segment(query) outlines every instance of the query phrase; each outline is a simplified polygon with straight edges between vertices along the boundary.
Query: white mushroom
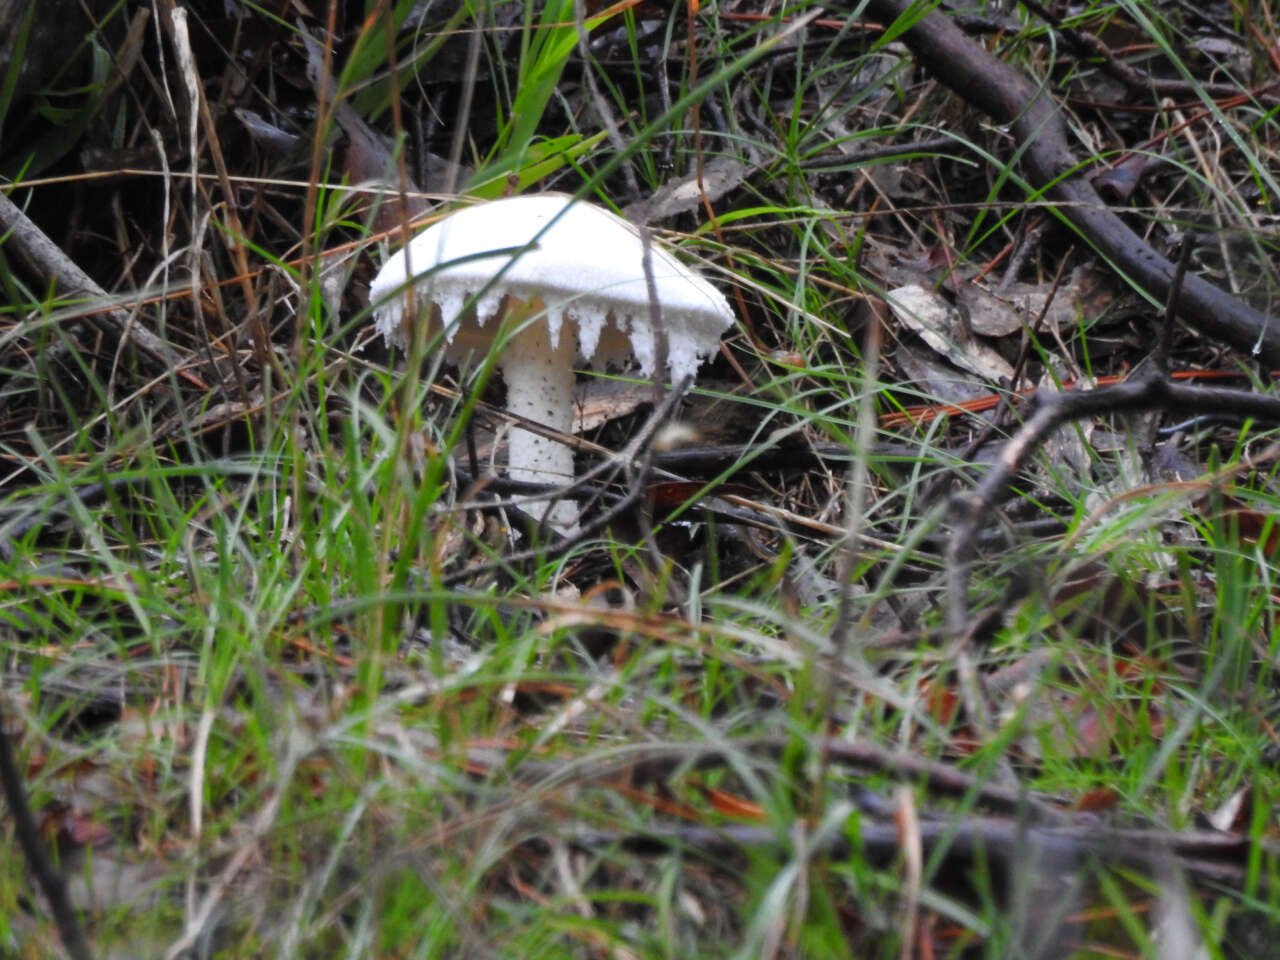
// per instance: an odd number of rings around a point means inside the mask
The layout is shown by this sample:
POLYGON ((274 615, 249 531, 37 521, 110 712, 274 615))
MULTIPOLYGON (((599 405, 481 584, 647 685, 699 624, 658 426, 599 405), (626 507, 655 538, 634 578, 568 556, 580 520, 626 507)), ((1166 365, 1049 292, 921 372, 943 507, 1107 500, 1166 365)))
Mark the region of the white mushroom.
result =
MULTIPOLYGON (((413 327, 405 318, 405 289, 413 276, 416 311, 434 324, 443 323, 448 361, 459 362, 471 352, 486 353, 506 318, 513 332, 497 362, 507 386, 508 411, 565 435, 572 430, 574 363, 622 364, 634 356, 641 376, 653 375, 657 348, 644 269, 642 240, 633 225, 596 206, 556 193, 504 199, 463 208, 422 232, 386 262, 370 288, 377 328, 390 344, 407 347, 413 327), (528 246, 513 259, 511 253, 483 253, 528 246)), ((655 243, 651 245, 651 263, 667 350, 667 372, 673 384, 693 375, 702 360, 714 351, 733 318, 727 300, 712 285, 655 243)), ((568 484, 573 480, 573 449, 516 426, 509 437, 509 476, 526 482, 568 484)), ((576 502, 530 504, 529 511, 564 532, 577 528, 576 502)))

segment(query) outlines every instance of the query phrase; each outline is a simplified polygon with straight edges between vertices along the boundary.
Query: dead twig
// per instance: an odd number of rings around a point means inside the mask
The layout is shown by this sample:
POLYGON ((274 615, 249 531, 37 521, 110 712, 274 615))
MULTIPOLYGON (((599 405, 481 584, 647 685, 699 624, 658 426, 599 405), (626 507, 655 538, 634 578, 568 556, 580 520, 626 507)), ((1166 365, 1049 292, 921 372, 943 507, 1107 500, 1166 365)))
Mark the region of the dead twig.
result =
POLYGON ((976 488, 955 498, 953 508, 956 518, 955 531, 947 551, 948 573, 948 623, 954 637, 964 636, 969 623, 967 600, 969 577, 979 526, 996 506, 1010 482, 1030 458, 1058 428, 1070 422, 1096 416, 1146 412, 1158 410, 1185 415, 1218 414, 1280 423, 1280 397, 1233 389, 1188 386, 1157 375, 1083 391, 1038 391, 1031 396, 1026 422, 1001 449, 993 466, 976 488))
POLYGON ((41 840, 27 797, 23 781, 2 716, 0 716, 0 785, 15 826, 16 837, 38 886, 47 899, 62 941, 73 960, 93 960, 93 956, 67 892, 65 878, 54 867, 41 840))
MULTIPOLYGON (((1102 828, 1094 822, 1061 826, 1028 827, 1015 818, 954 816, 919 820, 919 838, 926 856, 932 858, 944 850, 948 858, 968 859, 977 856, 1008 868, 1016 867, 1028 850, 1034 850, 1041 861, 1066 865, 1080 864, 1090 859, 1147 868, 1159 854, 1166 854, 1193 879, 1203 884, 1240 883, 1245 878, 1251 844, 1247 838, 1221 832, 1102 828)), ((641 833, 624 835, 605 831, 581 831, 570 838, 571 843, 588 850, 620 848, 639 855, 662 855, 673 849, 694 851, 710 860, 776 848, 781 840, 773 826, 729 824, 717 827, 694 825, 656 826, 641 833)), ((900 828, 892 822, 863 818, 858 825, 858 851, 872 862, 887 866, 902 854, 900 828)), ((853 846, 846 835, 830 835, 821 852, 835 861, 852 856, 853 846)), ((1275 855, 1274 844, 1264 841, 1264 845, 1275 855)))
MULTIPOLYGON (((6 194, 0 193, 0 228, 5 234, 3 241, 6 248, 16 252, 34 274, 46 282, 56 279, 63 294, 78 292, 93 300, 107 301, 111 296, 61 250, 6 194)), ((112 309, 104 312, 88 314, 80 319, 94 324, 104 333, 116 341, 133 343, 149 362, 149 367, 153 373, 174 372, 202 390, 210 389, 200 379, 184 369, 172 346, 136 321, 129 313, 120 309, 112 309)))
MULTIPOLYGON (((917 20, 902 38, 929 73, 1000 124, 1009 125, 1022 150, 1023 164, 1032 183, 1061 205, 1054 210, 1131 282, 1160 303, 1167 302, 1175 267, 1135 233, 1102 200, 1083 174, 1086 169, 1071 151, 1060 106, 1048 92, 968 38, 950 18, 933 10, 917 20)), ((1280 325, 1271 324, 1264 314, 1197 276, 1188 275, 1183 282, 1179 309, 1186 322, 1207 336, 1226 341, 1272 365, 1280 364, 1280 325)), ((871 15, 893 22, 916 6, 911 0, 869 0, 866 9, 871 15)))

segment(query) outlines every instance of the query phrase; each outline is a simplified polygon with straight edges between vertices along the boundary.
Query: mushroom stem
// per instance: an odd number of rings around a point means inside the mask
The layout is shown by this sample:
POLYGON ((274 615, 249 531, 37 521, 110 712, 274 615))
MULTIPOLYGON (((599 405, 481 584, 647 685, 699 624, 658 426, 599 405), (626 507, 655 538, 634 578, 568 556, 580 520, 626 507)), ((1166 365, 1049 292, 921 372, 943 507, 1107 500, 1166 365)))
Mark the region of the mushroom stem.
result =
MULTIPOLYGON (((508 321, 524 325, 508 342, 501 359, 501 371, 507 387, 507 411, 564 434, 572 431, 575 377, 573 363, 576 350, 576 339, 567 324, 559 324, 557 342, 554 347, 547 319, 541 316, 529 323, 530 310, 517 302, 508 313, 508 321)), ((515 425, 510 432, 508 447, 509 475, 516 480, 545 484, 570 485, 574 477, 573 449, 515 425)), ((554 501, 534 501, 525 506, 526 511, 563 533, 574 532, 578 523, 578 507, 571 498, 554 501)))

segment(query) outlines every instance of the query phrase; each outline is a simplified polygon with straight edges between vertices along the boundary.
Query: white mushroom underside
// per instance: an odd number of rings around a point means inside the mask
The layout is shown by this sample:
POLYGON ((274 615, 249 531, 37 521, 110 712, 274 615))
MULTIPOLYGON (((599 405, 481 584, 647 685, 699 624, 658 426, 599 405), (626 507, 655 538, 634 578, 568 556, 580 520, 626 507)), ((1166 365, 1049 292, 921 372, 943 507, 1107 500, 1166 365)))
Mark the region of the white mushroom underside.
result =
MULTIPOLYGON (((643 244, 633 225, 600 208, 559 194, 542 194, 505 199, 463 208, 419 234, 386 262, 370 289, 377 329, 391 345, 407 346, 412 327, 404 322, 404 289, 413 275, 417 308, 435 305, 452 361, 458 361, 497 335, 492 319, 501 314, 504 297, 546 305, 546 320, 557 343, 561 328, 573 327, 577 361, 602 367, 635 359, 641 377, 653 375, 657 354, 647 283, 642 266, 643 244), (536 244, 513 261, 510 253, 476 256, 485 251, 524 247, 536 239, 536 244), (474 299, 473 310, 463 310, 474 299)), ((662 330, 667 340, 667 373, 673 383, 693 375, 700 363, 718 348, 719 338, 732 322, 732 312, 721 292, 656 242, 650 245, 651 270, 658 297, 662 330)))

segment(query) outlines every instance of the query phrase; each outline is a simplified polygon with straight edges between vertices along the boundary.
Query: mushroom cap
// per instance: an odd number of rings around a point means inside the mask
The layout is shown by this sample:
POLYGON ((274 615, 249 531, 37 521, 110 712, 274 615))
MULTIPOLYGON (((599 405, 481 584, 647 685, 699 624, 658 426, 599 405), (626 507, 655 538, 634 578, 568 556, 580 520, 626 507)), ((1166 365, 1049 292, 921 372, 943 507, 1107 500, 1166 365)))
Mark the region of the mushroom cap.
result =
MULTIPOLYGON (((484 349, 496 334, 500 324, 484 325, 501 312, 508 297, 544 311, 553 346, 567 327, 575 338, 580 363, 619 364, 634 356, 644 377, 652 374, 656 355, 640 234, 630 223, 597 206, 560 194, 548 193, 503 199, 462 208, 417 235, 408 245, 389 258, 370 287, 377 330, 391 343, 406 346, 411 325, 405 323, 403 290, 412 272, 420 310, 429 302, 432 322, 444 321, 450 359, 459 359, 472 349, 484 349), (509 251, 483 257, 484 252, 524 246, 536 243, 513 261, 509 251), (459 317, 472 297, 474 309, 459 317)), ((725 297, 710 283, 678 261, 657 242, 650 244, 652 272, 668 344, 668 369, 673 383, 692 375, 700 362, 717 348, 720 337, 734 319, 725 297)))

